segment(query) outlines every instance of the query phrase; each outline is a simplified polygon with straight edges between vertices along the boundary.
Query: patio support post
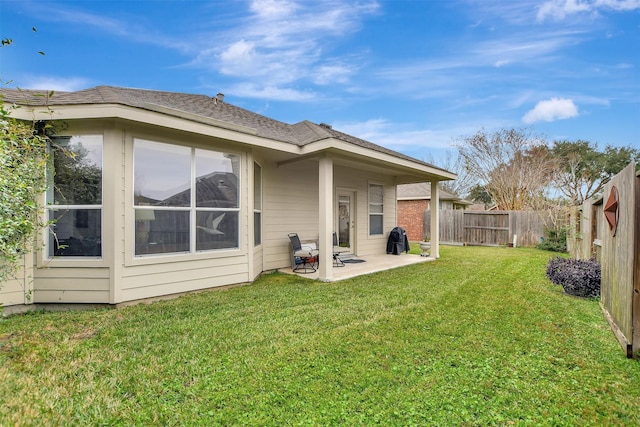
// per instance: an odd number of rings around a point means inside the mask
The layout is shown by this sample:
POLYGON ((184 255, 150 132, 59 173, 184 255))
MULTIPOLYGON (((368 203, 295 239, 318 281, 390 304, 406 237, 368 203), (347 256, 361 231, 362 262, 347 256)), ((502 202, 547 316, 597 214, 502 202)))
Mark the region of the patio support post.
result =
POLYGON ((440 214, 439 205, 439 194, 438 181, 433 180, 431 183, 431 190, 430 209, 431 213, 430 220, 430 226, 431 234, 430 238, 431 242, 431 257, 438 259, 439 257, 439 218, 440 214))
POLYGON ((333 201, 333 162, 331 158, 325 155, 320 157, 319 163, 319 247, 320 261, 318 270, 319 274, 319 280, 324 281, 328 281, 332 279, 333 268, 332 257, 332 243, 333 201))

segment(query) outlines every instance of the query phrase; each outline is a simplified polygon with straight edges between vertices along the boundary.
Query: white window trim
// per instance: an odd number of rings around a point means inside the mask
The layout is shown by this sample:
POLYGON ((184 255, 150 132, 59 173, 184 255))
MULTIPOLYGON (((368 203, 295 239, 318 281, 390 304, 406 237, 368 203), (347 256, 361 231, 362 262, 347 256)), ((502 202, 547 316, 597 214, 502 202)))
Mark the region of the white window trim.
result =
MULTIPOLYGON (((50 212, 61 210, 77 210, 81 209, 90 210, 100 210, 101 256, 50 256, 50 236, 53 231, 50 228, 56 224, 51 224, 43 229, 43 244, 42 256, 38 257, 37 266, 51 265, 60 262, 64 263, 73 262, 82 262, 82 265, 88 267, 99 266, 103 266, 105 257, 104 214, 105 182, 104 164, 105 162, 105 135, 101 133, 89 133, 74 133, 66 135, 57 135, 54 137, 76 137, 99 136, 101 139, 101 203, 98 205, 48 204, 48 198, 49 192, 53 191, 54 177, 49 175, 48 166, 47 164, 46 178, 48 181, 48 188, 44 197, 45 221, 49 221, 50 216, 50 212)), ((53 148, 49 144, 47 152, 52 162, 53 148)))
POLYGON ((367 187, 367 210, 368 214, 367 218, 368 226, 367 232, 370 237, 377 237, 384 236, 384 194, 385 188, 384 184, 379 182, 369 181, 367 187), (382 202, 380 205, 382 208, 382 212, 378 213, 372 213, 371 210, 372 203, 371 200, 371 186, 377 186, 382 187, 382 202), (382 232, 379 234, 371 234, 371 216, 382 216, 382 232))
POLYGON ((242 209, 243 185, 245 185, 243 178, 243 167, 238 168, 238 208, 223 208, 197 207, 195 191, 196 178, 196 150, 210 151, 220 153, 238 155, 241 166, 245 161, 244 153, 218 148, 197 146, 164 141, 154 137, 144 136, 134 136, 131 140, 131 183, 128 188, 131 192, 130 201, 131 213, 130 226, 130 252, 124 265, 137 265, 152 264, 160 262, 185 261, 223 257, 243 253, 241 249, 243 245, 242 231, 243 227, 242 209), (135 206, 135 144, 136 140, 139 140, 188 148, 190 152, 190 164, 191 170, 190 177, 191 183, 190 206, 135 206), (194 226, 189 228, 189 251, 135 255, 135 213, 137 209, 154 210, 181 211, 189 211, 190 223, 194 226), (238 246, 233 248, 225 248, 209 250, 196 250, 196 235, 195 231, 196 217, 198 211, 234 212, 238 213, 238 246))
MULTIPOLYGON (((255 168, 257 165, 260 169, 260 185, 259 189, 260 193, 260 206, 256 208, 256 203, 255 190, 253 196, 253 214, 252 221, 255 221, 255 215, 256 213, 260 214, 260 243, 256 244, 255 241, 256 234, 255 225, 254 227, 253 246, 257 248, 258 247, 262 246, 263 242, 263 214, 262 216, 264 201, 263 166, 259 162, 253 161, 253 181, 255 182, 255 168)), ((255 189, 255 183, 253 188, 255 189)))

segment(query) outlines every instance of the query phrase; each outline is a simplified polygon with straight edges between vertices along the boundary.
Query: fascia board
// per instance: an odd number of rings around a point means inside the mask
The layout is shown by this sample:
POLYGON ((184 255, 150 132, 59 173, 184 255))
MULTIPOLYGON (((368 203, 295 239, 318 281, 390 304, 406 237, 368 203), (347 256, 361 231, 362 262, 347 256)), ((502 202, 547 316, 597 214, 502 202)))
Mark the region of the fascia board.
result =
POLYGON ((300 147, 294 144, 274 140, 258 136, 255 129, 204 117, 189 113, 180 114, 179 110, 166 109, 167 113, 159 111, 150 111, 143 109, 115 104, 95 104, 91 105, 54 105, 49 107, 37 106, 24 106, 11 110, 11 117, 23 120, 72 120, 116 118, 194 133, 224 139, 231 141, 293 154, 300 154, 300 147), (171 114, 167 111, 175 112, 179 114, 171 114))
POLYGON ((400 201, 421 200, 430 200, 430 196, 413 196, 415 197, 409 196, 404 196, 400 197, 397 197, 397 200, 400 201))

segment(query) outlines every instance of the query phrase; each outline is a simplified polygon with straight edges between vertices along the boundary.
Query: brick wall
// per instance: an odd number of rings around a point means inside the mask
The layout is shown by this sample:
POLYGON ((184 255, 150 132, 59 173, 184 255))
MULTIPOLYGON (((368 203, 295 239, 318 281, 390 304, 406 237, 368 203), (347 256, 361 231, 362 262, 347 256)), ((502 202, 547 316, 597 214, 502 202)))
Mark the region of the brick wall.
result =
POLYGON ((421 241, 424 237, 424 229, 423 224, 424 210, 426 210, 428 206, 428 200, 400 200, 397 202, 398 216, 398 226, 402 227, 406 230, 408 239, 411 241, 421 241))

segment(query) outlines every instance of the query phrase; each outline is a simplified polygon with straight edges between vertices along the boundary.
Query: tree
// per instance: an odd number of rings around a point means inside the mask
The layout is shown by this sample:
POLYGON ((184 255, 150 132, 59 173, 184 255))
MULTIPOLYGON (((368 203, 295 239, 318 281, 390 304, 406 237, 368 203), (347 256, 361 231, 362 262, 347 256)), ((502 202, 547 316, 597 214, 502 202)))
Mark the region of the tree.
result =
POLYGON ((640 164, 640 151, 630 147, 618 147, 606 146, 604 151, 599 151, 597 145, 583 140, 569 141, 563 140, 554 142, 551 151, 551 155, 556 160, 557 172, 554 176, 554 185, 560 193, 569 199, 573 205, 581 205, 585 200, 596 196, 602 191, 607 182, 633 160, 640 164))
MULTIPOLYGON (((0 95, 0 286, 15 272, 22 254, 32 249, 32 242, 36 231, 47 224, 41 220, 42 205, 39 201, 47 186, 45 166, 47 162, 47 139, 44 132, 48 125, 39 130, 35 129, 38 123, 20 121, 10 117, 10 111, 4 106, 4 98, 0 95)), ((3 38, 0 42, 0 47, 4 48, 13 44, 12 38, 3 38)), ((33 33, 37 32, 36 28, 32 27, 33 33)), ((44 56, 44 52, 40 51, 39 54, 44 56)))
POLYGON ((476 185, 469 191, 468 198, 472 201, 484 204, 486 208, 493 204, 493 201, 491 197, 484 186, 480 185, 476 185))
POLYGON ((33 123, 19 121, 10 117, 0 98, 0 284, 12 275, 22 254, 32 249, 33 238, 36 230, 45 225, 39 218, 43 206, 38 202, 46 188, 45 166, 47 159, 47 142, 45 137, 37 134, 33 123))
POLYGON ((502 210, 520 210, 534 208, 536 199, 544 196, 544 191, 551 178, 555 168, 544 139, 533 135, 529 131, 514 129, 502 129, 489 134, 483 129, 475 134, 462 139, 458 146, 459 154, 464 160, 467 171, 472 176, 478 179, 498 208, 502 210))
POLYGON ((458 151, 447 150, 443 159, 437 162, 433 158, 432 156, 427 156, 426 162, 433 164, 438 164, 439 167, 457 174, 458 178, 456 180, 446 181, 439 181, 439 187, 440 189, 449 193, 465 198, 469 195, 473 187, 477 185, 476 179, 468 173, 463 158, 456 152, 458 151))

